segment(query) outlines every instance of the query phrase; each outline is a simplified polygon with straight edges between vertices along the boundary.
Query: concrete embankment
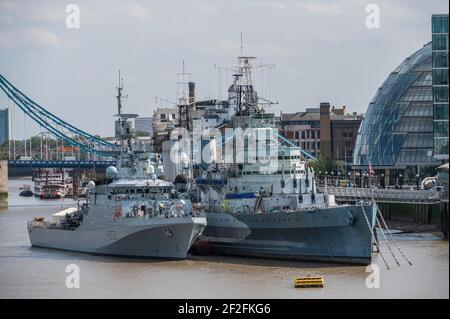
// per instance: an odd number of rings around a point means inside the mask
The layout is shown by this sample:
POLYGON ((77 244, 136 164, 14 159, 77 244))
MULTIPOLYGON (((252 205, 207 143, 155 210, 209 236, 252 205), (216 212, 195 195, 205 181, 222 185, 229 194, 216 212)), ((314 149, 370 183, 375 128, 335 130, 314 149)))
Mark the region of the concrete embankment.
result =
POLYGON ((394 203, 378 203, 380 210, 390 227, 403 231, 424 232, 442 232, 445 238, 448 239, 448 230, 449 226, 448 213, 448 204, 440 203, 429 205, 431 204, 416 204, 394 203))
POLYGON ((0 207, 5 206, 7 206, 8 202, 8 162, 4 160, 1 160, 0 163, 0 207))

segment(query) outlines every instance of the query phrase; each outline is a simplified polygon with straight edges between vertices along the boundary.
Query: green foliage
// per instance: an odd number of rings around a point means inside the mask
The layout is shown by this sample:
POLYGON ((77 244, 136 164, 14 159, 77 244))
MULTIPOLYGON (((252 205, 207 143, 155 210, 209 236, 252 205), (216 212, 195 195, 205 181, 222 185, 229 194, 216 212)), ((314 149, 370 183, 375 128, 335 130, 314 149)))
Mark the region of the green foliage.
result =
POLYGON ((6 144, 0 145, 0 160, 8 160, 8 143, 4 143, 6 144))
POLYGON ((309 164, 314 170, 317 173, 321 172, 322 175, 325 175, 325 172, 328 172, 328 174, 332 174, 330 173, 337 171, 344 175, 344 171, 342 163, 343 162, 337 161, 329 157, 325 157, 319 156, 319 158, 315 161, 310 161, 309 164))
POLYGON ((137 130, 135 134, 135 135, 139 137, 143 137, 150 136, 150 133, 148 132, 141 131, 137 130))

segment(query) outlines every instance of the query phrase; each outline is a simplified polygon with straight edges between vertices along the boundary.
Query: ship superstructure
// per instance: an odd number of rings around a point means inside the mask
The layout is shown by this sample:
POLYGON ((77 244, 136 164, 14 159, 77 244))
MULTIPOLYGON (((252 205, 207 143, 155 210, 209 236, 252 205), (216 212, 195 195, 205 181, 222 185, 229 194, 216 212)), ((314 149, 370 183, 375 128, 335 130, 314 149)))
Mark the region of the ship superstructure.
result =
POLYGON ((221 145, 214 152, 213 160, 201 176, 196 179, 196 185, 201 191, 202 206, 205 210, 208 224, 202 237, 210 242, 215 252, 248 256, 278 258, 370 264, 374 232, 376 211, 373 203, 361 203, 361 205, 336 205, 333 194, 317 193, 314 171, 304 159, 305 152, 278 133, 275 124, 274 115, 266 112, 251 84, 252 57, 239 57, 239 70, 235 76, 235 113, 229 124, 220 128, 223 133, 220 140, 214 140, 214 145, 221 145), (241 136, 236 132, 245 132, 241 136))
POLYGON ((190 247, 204 229, 207 219, 194 211, 189 199, 174 192, 173 184, 156 178, 155 168, 152 164, 151 156, 143 151, 139 144, 134 142, 132 132, 128 121, 133 115, 121 113, 121 93, 123 87, 120 82, 118 89, 118 126, 121 149, 117 159, 118 167, 108 167, 106 172, 108 177, 114 179, 111 184, 95 186, 93 182, 89 182, 89 190, 86 199, 79 200, 77 206, 57 213, 48 221, 42 218, 36 218, 28 223, 28 228, 31 244, 35 246, 110 255, 167 258, 185 258, 190 247))

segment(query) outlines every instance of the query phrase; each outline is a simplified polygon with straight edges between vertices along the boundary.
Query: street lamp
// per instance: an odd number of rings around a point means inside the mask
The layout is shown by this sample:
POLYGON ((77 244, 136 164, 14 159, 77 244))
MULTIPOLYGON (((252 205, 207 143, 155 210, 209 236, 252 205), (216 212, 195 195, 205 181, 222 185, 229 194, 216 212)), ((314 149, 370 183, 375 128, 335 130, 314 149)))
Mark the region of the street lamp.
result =
POLYGON ((419 174, 416 174, 416 189, 419 190, 419 174))

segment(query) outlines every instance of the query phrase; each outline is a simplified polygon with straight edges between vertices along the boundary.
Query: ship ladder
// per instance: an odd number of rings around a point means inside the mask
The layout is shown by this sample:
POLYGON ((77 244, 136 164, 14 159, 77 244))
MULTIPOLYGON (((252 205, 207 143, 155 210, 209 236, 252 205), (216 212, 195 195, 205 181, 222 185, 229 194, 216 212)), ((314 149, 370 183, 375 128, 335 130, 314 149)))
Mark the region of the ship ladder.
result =
POLYGON ((397 243, 390 230, 378 206, 379 205, 376 205, 377 213, 379 216, 383 225, 386 230, 386 231, 390 237, 392 242, 402 256, 409 265, 412 266, 412 263, 406 256, 397 244, 397 243))
POLYGON ((372 241, 375 240, 376 245, 378 249, 378 251, 387 269, 391 269, 390 268, 384 257, 383 253, 381 251, 381 247, 378 239, 375 235, 368 219, 364 205, 364 203, 361 203, 362 211, 363 209, 363 214, 365 218, 367 225, 371 233, 372 237, 372 241))

